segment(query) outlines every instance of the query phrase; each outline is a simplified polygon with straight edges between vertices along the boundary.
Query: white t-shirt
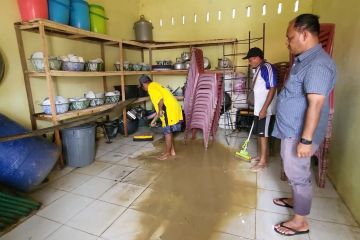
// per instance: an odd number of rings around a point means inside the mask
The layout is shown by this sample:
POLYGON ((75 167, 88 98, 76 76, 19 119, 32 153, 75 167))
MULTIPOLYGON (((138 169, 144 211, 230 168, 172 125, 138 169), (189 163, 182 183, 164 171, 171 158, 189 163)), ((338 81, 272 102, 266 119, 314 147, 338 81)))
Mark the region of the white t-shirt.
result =
MULTIPOLYGON (((254 116, 258 116, 265 102, 268 93, 270 88, 273 87, 277 87, 277 81, 276 72, 275 68, 269 63, 265 62, 261 64, 255 69, 254 78, 256 77, 257 77, 254 88, 254 97, 255 101, 254 106, 254 116), (260 71, 258 74, 256 72, 260 71)), ((267 109, 267 115, 274 115, 276 110, 276 93, 273 98, 271 103, 267 109)))

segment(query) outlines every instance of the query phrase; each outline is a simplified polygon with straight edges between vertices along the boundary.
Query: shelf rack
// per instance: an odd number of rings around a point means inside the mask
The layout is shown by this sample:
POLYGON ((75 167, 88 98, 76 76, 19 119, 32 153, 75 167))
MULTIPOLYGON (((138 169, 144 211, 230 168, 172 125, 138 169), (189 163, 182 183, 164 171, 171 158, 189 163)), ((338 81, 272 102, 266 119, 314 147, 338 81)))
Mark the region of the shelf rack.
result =
MULTIPOLYGON (((55 77, 84 77, 88 78, 95 77, 102 77, 102 82, 104 91, 108 91, 106 78, 112 76, 118 76, 121 84, 121 102, 125 101, 125 76, 146 74, 151 75, 187 75, 188 70, 176 70, 124 71, 123 67, 124 59, 124 49, 133 49, 141 51, 141 58, 144 63, 144 51, 148 51, 149 55, 149 64, 152 65, 152 50, 161 50, 181 48, 194 47, 233 44, 238 40, 234 39, 220 39, 200 41, 166 42, 156 42, 144 43, 135 41, 118 39, 102 34, 92 32, 57 23, 46 19, 36 19, 29 22, 18 22, 14 24, 21 61, 21 64, 28 102, 31 124, 33 130, 37 129, 37 120, 50 121, 54 125, 58 126, 67 120, 82 119, 85 117, 95 116, 103 112, 108 112, 117 107, 119 103, 110 104, 74 111, 70 111, 63 114, 56 114, 56 110, 54 99, 55 95, 53 82, 55 77), (118 56, 121 67, 120 71, 88 72, 55 71, 49 69, 49 45, 47 36, 52 36, 71 40, 87 42, 99 44, 101 52, 101 58, 105 61, 105 47, 110 46, 118 48, 118 56), (40 39, 41 49, 44 55, 44 60, 45 72, 36 72, 28 70, 22 33, 23 31, 38 34, 40 39), (46 79, 47 95, 49 97, 52 115, 35 112, 34 104, 31 86, 30 82, 33 77, 46 79)), ((54 133, 56 143, 61 147, 61 142, 59 130, 57 128, 54 133)), ((132 104, 144 102, 149 100, 149 97, 136 99, 132 104)), ((126 115, 126 108, 123 112, 125 132, 127 136, 126 115)), ((183 97, 178 97, 178 100, 183 100, 183 97)))
MULTIPOLYGON (((238 61, 237 56, 245 56, 254 43, 262 41, 262 49, 265 54, 265 23, 263 23, 262 32, 262 37, 252 37, 250 30, 248 33, 248 39, 243 39, 237 40, 234 44, 232 53, 224 54, 223 58, 227 57, 231 57, 234 64, 231 69, 233 73, 237 72, 237 68, 245 68, 247 72, 246 81, 246 88, 244 92, 248 94, 251 84, 252 79, 250 66, 248 64, 244 65, 237 65, 238 61), (238 51, 238 46, 244 46, 245 44, 247 47, 246 52, 238 51)), ((229 111, 225 112, 225 104, 224 105, 224 117, 225 141, 229 144, 228 137, 236 137, 239 135, 235 134, 236 130, 236 123, 233 123, 232 119, 232 115, 229 111)), ((248 106, 247 108, 241 108, 237 110, 240 111, 235 113, 235 119, 236 119, 238 112, 240 116, 246 117, 253 116, 253 109, 248 106)), ((223 75, 224 77, 224 85, 226 81, 234 81, 234 78, 229 79, 225 79, 225 71, 223 75)), ((230 97, 233 101, 233 88, 230 92, 230 97)), ((225 93, 227 92, 224 87, 224 101, 225 102, 225 93)), ((241 126, 250 129, 251 124, 248 126, 241 126)), ((232 106, 234 103, 232 101, 232 106)), ((225 50, 222 51, 225 53, 225 50)))

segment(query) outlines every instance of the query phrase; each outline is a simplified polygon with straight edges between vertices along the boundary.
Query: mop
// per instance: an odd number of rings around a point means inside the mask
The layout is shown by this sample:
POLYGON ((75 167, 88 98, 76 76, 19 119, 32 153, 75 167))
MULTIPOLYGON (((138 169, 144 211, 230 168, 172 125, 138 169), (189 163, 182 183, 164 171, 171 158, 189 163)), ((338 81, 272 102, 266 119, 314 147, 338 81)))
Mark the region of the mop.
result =
POLYGON ((248 151, 247 150, 248 143, 251 136, 254 124, 254 122, 253 122, 247 139, 246 139, 242 145, 241 150, 235 153, 235 156, 240 157, 248 161, 252 158, 251 157, 248 151))

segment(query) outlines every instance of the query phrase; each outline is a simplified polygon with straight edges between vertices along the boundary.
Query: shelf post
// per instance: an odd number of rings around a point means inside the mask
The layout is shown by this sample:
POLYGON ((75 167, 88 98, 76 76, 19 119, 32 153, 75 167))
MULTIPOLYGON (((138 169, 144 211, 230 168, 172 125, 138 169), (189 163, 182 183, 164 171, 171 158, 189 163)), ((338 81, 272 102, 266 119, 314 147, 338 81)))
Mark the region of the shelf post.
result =
MULTIPOLYGON (((106 64, 105 60, 105 56, 104 43, 101 43, 101 58, 103 61, 103 63, 104 69, 106 64)), ((104 92, 107 92, 108 90, 107 83, 106 79, 107 81, 107 77, 105 76, 101 77, 103 78, 103 86, 104 92)))
MULTIPOLYGON (((48 57, 49 57, 45 30, 44 23, 40 21, 39 26, 39 33, 42 47, 44 56, 44 63, 46 79, 48 95, 50 101, 50 105, 52 114, 52 120, 53 124, 58 124, 57 117, 55 102, 55 98, 53 90, 53 84, 50 72, 49 63, 48 57)), ((60 135, 60 132, 57 128, 54 132, 55 138, 55 142, 60 148, 61 150, 62 146, 60 135)), ((63 155, 61 153, 60 158, 60 166, 63 167, 64 165, 63 155)))
POLYGON ((37 127, 36 120, 34 116, 35 112, 31 87, 28 74, 27 75, 28 70, 26 60, 22 35, 18 25, 14 24, 16 35, 18 46, 20 57, 22 70, 24 81, 27 96, 29 111, 32 130, 35 130, 37 127))
MULTIPOLYGON (((119 42, 119 60, 121 64, 121 73, 122 71, 121 78, 121 97, 122 101, 125 101, 125 84, 124 67, 124 55, 123 42, 119 42)), ((127 125, 126 110, 127 112, 126 107, 125 107, 122 112, 123 114, 123 121, 124 133, 126 137, 128 136, 127 125)))

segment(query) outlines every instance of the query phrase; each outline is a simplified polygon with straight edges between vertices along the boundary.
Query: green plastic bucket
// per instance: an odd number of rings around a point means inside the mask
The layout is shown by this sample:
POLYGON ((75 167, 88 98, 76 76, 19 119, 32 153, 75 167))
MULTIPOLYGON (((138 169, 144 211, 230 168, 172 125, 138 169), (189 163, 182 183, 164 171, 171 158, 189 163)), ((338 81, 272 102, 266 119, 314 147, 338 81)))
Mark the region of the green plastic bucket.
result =
POLYGON ((90 27, 92 32, 103 33, 101 34, 106 34, 106 22, 108 19, 105 15, 105 10, 102 6, 94 4, 90 4, 89 6, 90 14, 90 27))

